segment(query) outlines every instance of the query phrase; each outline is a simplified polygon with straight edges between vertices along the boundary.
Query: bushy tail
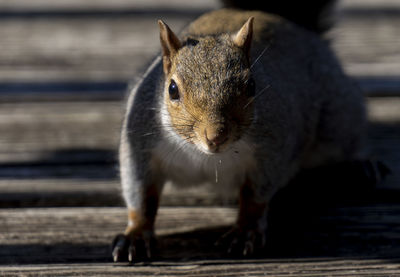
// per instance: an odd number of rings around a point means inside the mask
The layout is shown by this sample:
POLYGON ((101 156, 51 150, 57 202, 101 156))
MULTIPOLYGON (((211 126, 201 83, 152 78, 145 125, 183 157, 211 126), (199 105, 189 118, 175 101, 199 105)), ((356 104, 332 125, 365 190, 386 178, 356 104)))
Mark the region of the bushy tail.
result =
POLYGON ((259 10, 279 15, 301 26, 317 33, 321 33, 327 30, 332 24, 332 9, 336 0, 314 0, 304 1, 282 0, 222 0, 222 1, 226 7, 236 8, 248 10, 259 10))

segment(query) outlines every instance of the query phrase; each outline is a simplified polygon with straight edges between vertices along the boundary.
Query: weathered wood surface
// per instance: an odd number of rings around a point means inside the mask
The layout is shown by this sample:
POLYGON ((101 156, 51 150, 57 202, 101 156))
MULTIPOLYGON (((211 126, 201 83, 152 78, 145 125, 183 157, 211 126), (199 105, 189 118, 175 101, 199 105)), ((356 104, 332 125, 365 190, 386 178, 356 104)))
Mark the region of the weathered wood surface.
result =
MULTIPOLYGON (((101 102, 53 102, 5 103, 0 104, 0 131, 2 135, 0 139, 0 177, 25 179, 34 178, 52 178, 59 177, 70 178, 115 179, 117 171, 116 160, 116 152, 118 145, 119 132, 123 114, 123 104, 119 102, 101 102)), ((394 97, 386 98, 368 98, 368 104, 370 127, 369 135, 371 151, 376 158, 386 161, 396 174, 400 169, 400 131, 398 127, 400 123, 400 98, 394 97)))
MULTIPOLYGON (((215 241, 235 219, 235 210, 228 208, 161 208, 156 224, 159 238, 157 259, 150 263, 140 263, 135 266, 128 267, 123 263, 116 265, 110 263, 109 243, 115 233, 120 232, 125 223, 125 211, 121 208, 81 208, 21 209, 0 210, 0 221, 3 227, 0 231, 0 271, 2 276, 17 274, 25 276, 73 276, 77 275, 92 276, 106 276, 131 273, 137 276, 181 276, 262 276, 266 274, 274 276, 389 276, 400 273, 398 261, 400 236, 398 235, 400 224, 396 219, 400 210, 398 204, 393 206, 351 207, 333 210, 327 209, 324 217, 314 217, 322 211, 314 210, 314 214, 305 214, 303 218, 307 224, 300 226, 289 226, 294 229, 275 230, 269 237, 272 242, 265 252, 256 259, 232 259, 213 245, 215 241)), ((293 217, 298 216, 295 211, 293 217)))
MULTIPOLYGON (((37 160, 42 160, 66 162, 63 158, 64 151, 71 157, 66 161, 74 159, 74 154, 78 156, 81 151, 86 150, 89 158, 91 151, 98 155, 99 151, 104 150, 103 160, 107 160, 107 151, 116 150, 125 106, 120 102, 67 102, 29 103, 0 103, 0 161, 8 163, 37 160), (44 152, 54 156, 34 156, 44 152), (92 150, 100 150, 95 152, 92 150)), ((84 162, 81 155, 78 159, 84 162)), ((108 156, 114 160, 114 156, 108 156)))
MULTIPOLYGON (((10 103, 0 104, 0 166, 0 206, 76 206, 119 205, 123 203, 119 195, 118 170, 116 162, 119 133, 123 112, 120 102, 102 102, 90 102, 21 103, 10 103)), ((400 98, 369 98, 368 102, 370 126, 369 131, 369 146, 373 157, 383 161, 392 169, 393 173, 379 188, 400 190, 400 98)), ((168 186, 162 203, 166 205, 206 205, 220 204, 225 201, 206 188, 193 188, 187 191, 178 191, 168 186)))
MULTIPOLYGON (((14 164, 20 162, 64 163, 69 161, 90 162, 115 162, 115 151, 118 146, 119 133, 124 111, 124 103, 106 101, 84 102, 46 102, 0 103, 0 163, 7 164, 14 164)), ((389 147, 396 147, 400 139, 399 132, 396 128, 400 122, 400 98, 394 97, 387 97, 383 98, 367 98, 367 103, 371 128, 371 135, 377 136, 382 140, 371 141, 371 146, 383 144, 389 147), (387 133, 379 133, 379 126, 389 128, 387 133)))
POLYGON ((262 259, 256 260, 240 260, 232 262, 232 260, 206 260, 199 262, 190 262, 172 263, 168 262, 158 263, 153 263, 152 266, 142 265, 133 267, 117 266, 105 263, 90 263, 92 264, 80 263, 76 264, 72 263, 64 264, 17 266, 9 266, 5 267, 4 271, 0 271, 3 276, 13 276, 17 275, 24 276, 117 276, 125 275, 146 276, 190 276, 207 277, 211 276, 220 277, 253 276, 297 276, 301 277, 318 276, 352 276, 356 277, 367 276, 381 277, 396 276, 399 274, 398 264, 396 260, 392 261, 375 259, 367 260, 355 259, 291 259, 287 260, 283 259, 277 260, 262 259), (229 269, 225 266, 229 263, 229 269))
MULTIPOLYGON (((124 84, 140 76, 141 69, 159 49, 157 18, 163 18, 176 30, 180 30, 190 21, 205 11, 220 6, 217 0, 183 2, 179 1, 84 1, 30 1, 26 0, 12 1, 2 0, 0 4, 0 19, 1 23, 0 34, 0 83, 1 98, 7 96, 7 88, 2 89, 2 85, 14 85, 24 83, 49 83, 49 87, 63 85, 67 82, 82 82, 89 86, 93 82, 117 84, 124 84)), ((400 2, 391 0, 369 1, 365 3, 361 1, 342 0, 338 9, 338 20, 335 27, 330 33, 333 47, 338 54, 348 72, 359 80, 367 94, 397 94, 399 85, 400 59, 398 52, 400 48, 400 16, 400 2)), ((17 87, 9 97, 28 94, 30 87, 17 87)))
POLYGON ((214 242, 234 221, 236 209, 212 207, 221 204, 235 204, 235 199, 221 199, 213 192, 202 187, 179 191, 167 185, 157 223, 159 239, 159 252, 155 262, 141 263, 133 267, 111 264, 109 247, 112 237, 123 230, 125 225, 125 209, 117 206, 123 205, 117 173, 116 152, 126 89, 129 83, 136 80, 149 61, 159 50, 157 19, 162 17, 176 30, 182 29, 185 24, 202 13, 219 5, 216 0, 182 2, 178 0, 119 0, 115 1, 43 0, 0 0, 0 146, 0 276, 108 276, 132 274, 140 276, 400 276, 400 72, 400 2, 396 0, 344 0, 339 4, 337 25, 327 35, 345 68, 360 84, 367 95, 382 96, 369 98, 369 146, 373 155, 390 166, 394 174, 375 190, 364 188, 363 183, 347 186, 347 176, 334 172, 324 178, 337 180, 329 186, 322 180, 302 188, 291 186, 275 197, 271 211, 269 241, 266 251, 256 259, 246 260, 232 258, 212 246, 214 242))
MULTIPOLYGON (((30 179, 27 173, 24 178, 14 178, 18 173, 18 169, 14 171, 14 176, 4 178, 0 178, 0 208, 21 207, 67 207, 120 206, 124 206, 124 202, 122 198, 119 180, 115 177, 101 179, 100 175, 111 171, 109 166, 104 167, 93 165, 75 167, 73 166, 64 166, 65 171, 70 175, 79 173, 79 168, 82 178, 57 177, 59 178, 45 176, 57 172, 57 168, 52 167, 42 168, 40 176, 33 176, 31 167, 26 166, 25 170, 31 173, 30 179), (88 169, 86 167, 92 168, 91 175, 88 169)), ((221 198, 218 193, 205 187, 194 187, 182 190, 178 190, 169 183, 164 188, 161 206, 210 206, 232 204, 236 203, 235 199, 229 199, 221 198)))

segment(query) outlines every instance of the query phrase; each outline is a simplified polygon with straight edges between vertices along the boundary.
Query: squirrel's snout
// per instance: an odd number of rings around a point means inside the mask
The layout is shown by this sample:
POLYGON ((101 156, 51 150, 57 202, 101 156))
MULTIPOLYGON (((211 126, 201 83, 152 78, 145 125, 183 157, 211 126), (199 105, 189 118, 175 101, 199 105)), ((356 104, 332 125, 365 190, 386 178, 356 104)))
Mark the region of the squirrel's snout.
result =
POLYGON ((208 146, 211 148, 215 148, 221 145, 227 141, 228 139, 228 131, 227 127, 223 125, 216 126, 218 127, 205 128, 204 133, 205 138, 208 146))

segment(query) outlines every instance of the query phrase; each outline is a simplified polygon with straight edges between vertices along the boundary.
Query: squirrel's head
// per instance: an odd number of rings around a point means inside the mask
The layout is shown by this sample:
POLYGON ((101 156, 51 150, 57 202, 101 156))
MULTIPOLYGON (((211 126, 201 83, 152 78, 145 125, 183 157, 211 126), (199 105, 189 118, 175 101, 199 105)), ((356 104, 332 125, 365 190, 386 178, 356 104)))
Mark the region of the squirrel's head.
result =
POLYGON ((190 38, 182 42, 177 37, 164 22, 159 21, 163 63, 163 67, 165 78, 164 99, 165 111, 172 129, 185 140, 196 145, 202 151, 208 154, 222 152, 235 142, 242 138, 252 121, 253 113, 253 100, 255 92, 254 82, 251 77, 249 56, 252 34, 253 18, 250 18, 236 33, 190 38))

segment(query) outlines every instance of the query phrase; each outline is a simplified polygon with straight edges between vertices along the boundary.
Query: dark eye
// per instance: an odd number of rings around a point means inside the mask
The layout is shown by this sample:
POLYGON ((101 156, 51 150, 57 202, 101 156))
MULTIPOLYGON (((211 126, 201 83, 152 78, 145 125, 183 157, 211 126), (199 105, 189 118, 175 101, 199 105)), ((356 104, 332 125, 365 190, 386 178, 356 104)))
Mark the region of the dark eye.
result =
POLYGON ((249 97, 254 97, 255 95, 255 83, 253 78, 251 78, 248 80, 247 89, 247 93, 249 97))
POLYGON ((179 100, 180 97, 179 92, 178 86, 176 84, 174 80, 171 80, 171 83, 170 83, 168 91, 169 91, 169 96, 171 100, 179 100))

